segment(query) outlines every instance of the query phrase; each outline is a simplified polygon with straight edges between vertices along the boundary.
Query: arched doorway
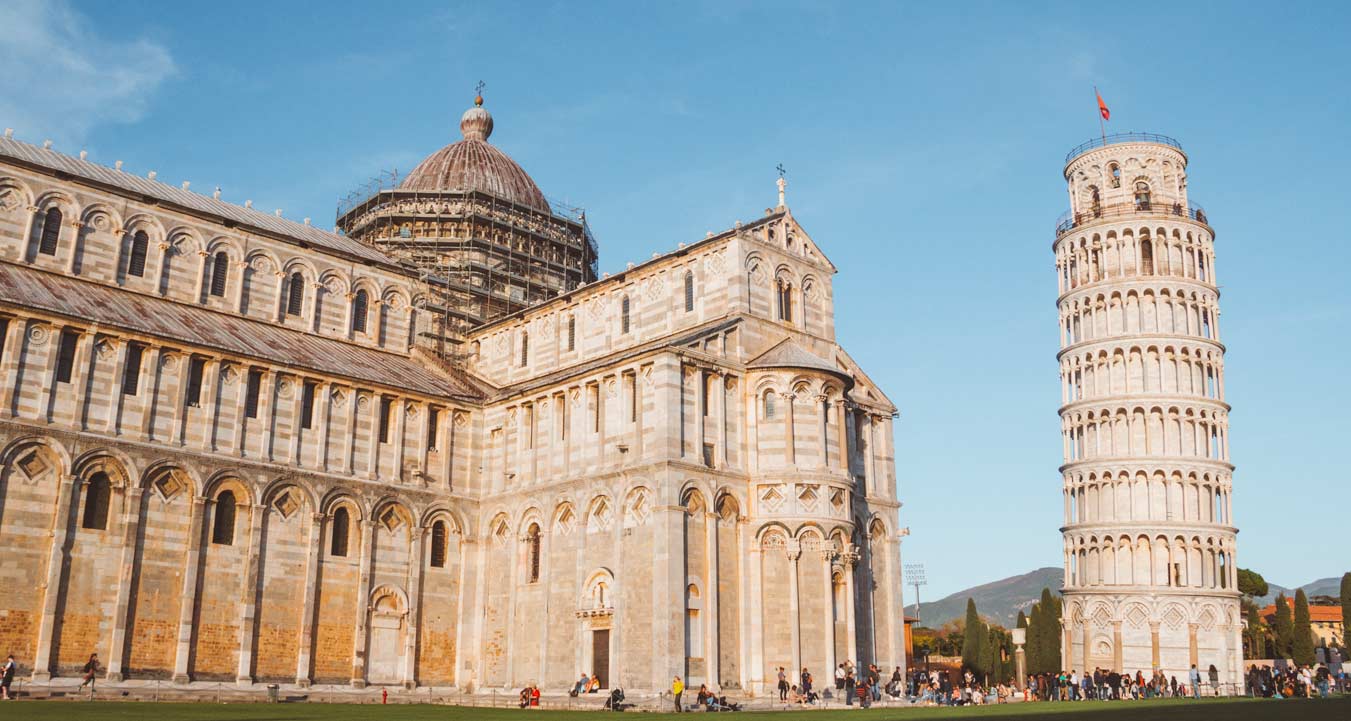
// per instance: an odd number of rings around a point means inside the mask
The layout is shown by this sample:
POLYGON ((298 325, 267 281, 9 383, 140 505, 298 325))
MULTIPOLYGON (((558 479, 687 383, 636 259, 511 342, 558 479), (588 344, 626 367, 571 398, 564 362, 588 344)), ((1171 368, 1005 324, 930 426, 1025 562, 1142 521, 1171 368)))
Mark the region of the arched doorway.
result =
POLYGON ((402 593, 398 589, 382 586, 372 593, 369 615, 369 645, 367 675, 368 683, 375 685, 395 685, 403 682, 405 662, 404 656, 407 612, 407 605, 402 593))

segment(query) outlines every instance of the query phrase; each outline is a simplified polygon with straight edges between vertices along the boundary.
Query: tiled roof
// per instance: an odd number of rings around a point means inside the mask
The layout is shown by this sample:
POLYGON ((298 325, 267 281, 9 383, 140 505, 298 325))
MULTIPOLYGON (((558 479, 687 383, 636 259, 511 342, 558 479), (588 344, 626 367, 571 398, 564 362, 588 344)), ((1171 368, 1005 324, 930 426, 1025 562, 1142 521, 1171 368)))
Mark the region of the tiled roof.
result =
POLYGON ((748 368, 798 368, 820 370, 844 377, 849 377, 848 373, 797 344, 791 337, 785 339, 746 364, 748 368))
POLYGON ((439 373, 405 356, 316 336, 267 323, 121 290, 88 281, 0 262, 0 303, 47 311, 72 318, 244 356, 298 369, 409 390, 421 394, 475 401, 483 397, 476 385, 467 379, 439 373))
POLYGON ((396 266, 393 260, 373 248, 354 239, 267 213, 233 204, 194 192, 6 137, 0 137, 0 157, 68 174, 77 178, 128 192, 146 196, 199 213, 213 216, 291 240, 387 266, 396 266))
MULTIPOLYGON (((1342 623, 1342 611, 1341 606, 1309 605, 1310 618, 1311 622, 1329 622, 1342 623)), ((1272 603, 1260 610, 1261 616, 1265 619, 1274 618, 1276 604, 1272 603)), ((1287 604, 1293 608, 1294 599, 1287 597, 1287 604)))

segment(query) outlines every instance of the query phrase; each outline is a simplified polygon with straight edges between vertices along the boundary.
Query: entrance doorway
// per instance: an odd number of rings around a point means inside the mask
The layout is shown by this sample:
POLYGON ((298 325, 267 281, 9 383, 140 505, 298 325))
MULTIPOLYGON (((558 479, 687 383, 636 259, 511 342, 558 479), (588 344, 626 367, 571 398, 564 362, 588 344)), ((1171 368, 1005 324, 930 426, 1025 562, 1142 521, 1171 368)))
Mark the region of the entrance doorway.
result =
POLYGON ((592 672, 598 679, 602 688, 610 689, 610 629, 592 630, 592 650, 593 668, 592 672))

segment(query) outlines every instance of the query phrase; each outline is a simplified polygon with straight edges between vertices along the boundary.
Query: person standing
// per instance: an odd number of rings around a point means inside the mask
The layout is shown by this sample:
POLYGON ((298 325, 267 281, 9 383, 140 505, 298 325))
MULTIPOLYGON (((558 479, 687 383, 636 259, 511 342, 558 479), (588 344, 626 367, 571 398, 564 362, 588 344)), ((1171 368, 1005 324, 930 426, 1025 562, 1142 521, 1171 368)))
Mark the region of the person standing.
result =
POLYGON ((841 692, 844 690, 845 672, 844 663, 839 663, 834 673, 835 685, 836 692, 841 692))
POLYGON ((0 696, 5 700, 12 700, 10 689, 16 669, 16 664, 12 654, 7 657, 4 667, 0 671, 0 696))
POLYGON ((1189 682, 1191 685, 1194 699, 1199 699, 1199 690, 1201 682, 1201 675, 1195 664, 1192 664, 1189 673, 1189 682))
POLYGON ((780 701, 787 701, 789 686, 784 667, 779 667, 777 674, 777 687, 779 694, 780 701))
POLYGON ((673 677, 672 688, 675 710, 677 713, 685 711, 683 710, 681 699, 684 688, 684 684, 680 676, 673 677))
POLYGON ((855 694, 856 686, 856 682, 852 668, 846 668, 845 673, 844 688, 844 692, 846 699, 846 704, 852 707, 855 694))

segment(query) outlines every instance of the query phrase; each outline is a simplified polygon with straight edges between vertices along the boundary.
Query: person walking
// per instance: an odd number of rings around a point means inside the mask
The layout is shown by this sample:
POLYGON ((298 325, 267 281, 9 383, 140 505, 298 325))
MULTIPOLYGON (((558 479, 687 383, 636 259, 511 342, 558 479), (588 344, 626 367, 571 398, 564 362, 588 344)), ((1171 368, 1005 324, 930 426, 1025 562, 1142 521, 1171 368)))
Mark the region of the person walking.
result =
POLYGON ((1195 664, 1192 664, 1189 673, 1189 682, 1191 686, 1194 699, 1199 699, 1199 690, 1201 682, 1201 675, 1195 664))
POLYGON ((0 697, 4 700, 12 700, 13 698, 10 693, 11 686, 16 669, 16 663, 12 654, 7 657, 4 667, 0 671, 0 697))
POLYGON ((94 652, 90 657, 87 663, 83 666, 82 670, 84 674, 82 682, 79 688, 82 689, 85 685, 93 686, 96 674, 100 669, 98 659, 98 655, 94 652))
POLYGON ((684 712, 681 699, 684 688, 684 684, 680 676, 676 675, 673 679, 671 688, 673 695, 675 710, 677 713, 684 712))
POLYGON ((1214 695, 1218 697, 1219 695, 1219 674, 1217 668, 1214 664, 1210 664, 1208 671, 1208 678, 1214 695))

